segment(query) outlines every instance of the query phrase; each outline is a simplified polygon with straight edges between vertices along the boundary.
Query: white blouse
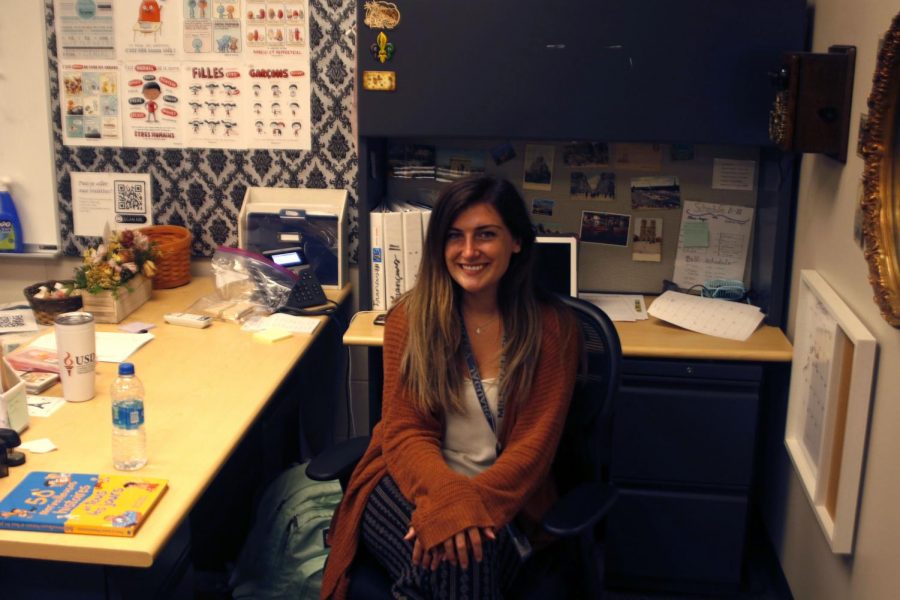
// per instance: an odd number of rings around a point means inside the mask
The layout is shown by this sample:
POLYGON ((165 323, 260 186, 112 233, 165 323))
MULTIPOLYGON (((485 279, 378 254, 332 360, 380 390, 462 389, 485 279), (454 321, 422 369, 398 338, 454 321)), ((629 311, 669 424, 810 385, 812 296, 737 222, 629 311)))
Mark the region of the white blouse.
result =
MULTIPOLYGON (((451 469, 469 477, 473 477, 491 466, 497 458, 496 450, 497 438, 485 417, 470 379, 463 379, 463 405, 464 409, 463 413, 449 412, 445 418, 442 451, 446 462, 451 469)), ((482 379, 483 388, 499 432, 503 421, 497 417, 499 393, 499 378, 482 379)))

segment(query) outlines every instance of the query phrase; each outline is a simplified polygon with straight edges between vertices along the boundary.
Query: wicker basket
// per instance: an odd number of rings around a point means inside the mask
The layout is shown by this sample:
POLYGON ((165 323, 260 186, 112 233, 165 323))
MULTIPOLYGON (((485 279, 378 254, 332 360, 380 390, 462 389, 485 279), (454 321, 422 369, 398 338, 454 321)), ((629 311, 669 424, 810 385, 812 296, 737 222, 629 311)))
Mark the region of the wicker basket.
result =
POLYGON ((156 274, 153 278, 153 289, 160 289, 172 288, 185 285, 191 281, 190 249, 192 238, 190 231, 184 227, 167 225, 147 226, 139 230, 155 243, 160 253, 160 257, 155 261, 158 269, 156 274))
MULTIPOLYGON (((51 290, 57 281, 45 281, 29 286, 24 289, 24 294, 29 304, 33 310, 37 322, 44 325, 52 325, 56 316, 63 313, 77 311, 81 309, 83 305, 82 297, 79 295, 55 299, 47 299, 35 298, 34 296, 42 285, 51 290)), ((58 281, 67 286, 74 285, 74 281, 70 280, 58 281)))

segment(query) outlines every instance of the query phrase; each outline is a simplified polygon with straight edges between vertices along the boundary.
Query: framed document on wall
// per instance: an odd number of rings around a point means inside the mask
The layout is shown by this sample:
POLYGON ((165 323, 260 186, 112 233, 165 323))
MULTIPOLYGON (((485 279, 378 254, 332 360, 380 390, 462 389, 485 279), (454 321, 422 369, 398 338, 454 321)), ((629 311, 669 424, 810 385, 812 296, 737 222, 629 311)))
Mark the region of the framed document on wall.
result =
POLYGON ((877 344, 873 336, 818 273, 811 270, 802 270, 800 283, 785 441, 789 454, 818 520, 834 553, 851 554, 852 550, 865 445, 877 344))

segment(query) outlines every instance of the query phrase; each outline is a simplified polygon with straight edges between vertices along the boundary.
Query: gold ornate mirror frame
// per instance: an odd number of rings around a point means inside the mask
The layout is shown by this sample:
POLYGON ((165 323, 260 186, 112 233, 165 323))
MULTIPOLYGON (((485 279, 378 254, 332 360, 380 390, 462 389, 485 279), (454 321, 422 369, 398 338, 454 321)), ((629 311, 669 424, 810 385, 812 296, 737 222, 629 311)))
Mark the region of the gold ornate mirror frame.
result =
POLYGON ((864 197, 862 201, 865 256, 869 266, 869 279, 875 293, 874 299, 886 320, 895 327, 900 327, 900 138, 898 113, 900 109, 900 12, 893 20, 880 49, 868 104, 869 112, 862 143, 865 166, 863 175, 864 197))

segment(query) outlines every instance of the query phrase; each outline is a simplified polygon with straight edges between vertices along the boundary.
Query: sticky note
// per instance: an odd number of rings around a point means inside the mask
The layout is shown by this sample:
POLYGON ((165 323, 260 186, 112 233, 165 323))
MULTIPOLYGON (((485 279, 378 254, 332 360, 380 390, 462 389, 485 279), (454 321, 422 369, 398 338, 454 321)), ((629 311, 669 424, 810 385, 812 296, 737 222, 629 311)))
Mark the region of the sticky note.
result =
POLYGON ((707 221, 687 221, 682 224, 682 238, 684 247, 709 247, 709 227, 707 221))
POLYGON ((260 342, 271 343, 291 337, 292 333, 283 329, 271 328, 255 332, 253 335, 253 339, 260 342))

